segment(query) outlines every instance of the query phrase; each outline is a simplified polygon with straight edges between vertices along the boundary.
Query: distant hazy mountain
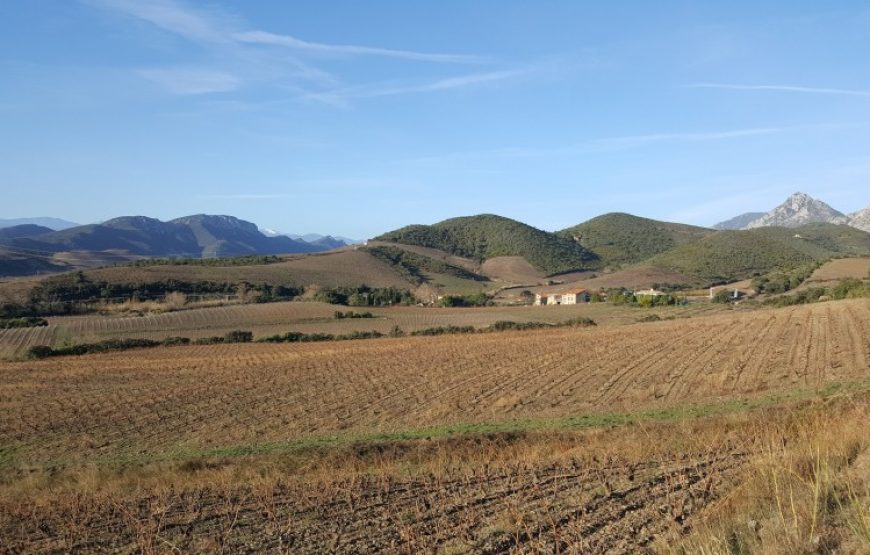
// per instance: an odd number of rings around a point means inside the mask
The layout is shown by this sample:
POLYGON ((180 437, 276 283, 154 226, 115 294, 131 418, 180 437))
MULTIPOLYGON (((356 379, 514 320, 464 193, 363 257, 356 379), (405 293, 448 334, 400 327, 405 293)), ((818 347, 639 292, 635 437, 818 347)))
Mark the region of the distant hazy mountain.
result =
POLYGON ((822 201, 815 199, 804 193, 797 192, 788 197, 785 202, 759 218, 746 225, 746 229, 775 226, 788 227, 795 227, 811 223, 821 223, 846 224, 849 220, 846 215, 834 209, 822 201))
POLYGON ((33 218, 0 219, 0 228, 5 228, 23 225, 35 225, 45 227, 55 231, 66 229, 79 226, 80 224, 56 218, 46 217, 36 217, 33 218))
POLYGON ((0 228, 0 241, 15 239, 25 237, 34 237, 54 232, 54 230, 43 226, 32 224, 23 224, 4 228, 0 228))
POLYGON ((132 255, 164 257, 205 257, 316 252, 323 249, 301 241, 296 241, 287 237, 268 237, 261 233, 255 224, 229 216, 215 216, 203 214, 179 218, 168 222, 142 216, 119 217, 99 224, 86 225, 48 233, 40 233, 27 236, 0 238, 0 243, 10 248, 27 250, 31 252, 50 253, 70 251, 117 251, 132 255))
POLYGON ((316 245, 326 246, 330 249, 349 245, 362 243, 363 241, 358 240, 336 235, 324 235, 315 233, 301 234, 284 233, 268 228, 260 228, 260 231, 264 234, 271 237, 281 236, 285 236, 295 240, 299 240, 316 245))
POLYGON ((765 212, 748 212, 716 224, 712 229, 723 230, 738 230, 743 229, 749 224, 765 215, 765 212))
POLYGON ((849 215, 849 225, 867 232, 870 232, 870 206, 849 215))
POLYGON ((310 244, 321 247, 325 250, 330 250, 347 246, 349 244, 343 240, 329 236, 326 236, 312 241, 308 241, 310 244))

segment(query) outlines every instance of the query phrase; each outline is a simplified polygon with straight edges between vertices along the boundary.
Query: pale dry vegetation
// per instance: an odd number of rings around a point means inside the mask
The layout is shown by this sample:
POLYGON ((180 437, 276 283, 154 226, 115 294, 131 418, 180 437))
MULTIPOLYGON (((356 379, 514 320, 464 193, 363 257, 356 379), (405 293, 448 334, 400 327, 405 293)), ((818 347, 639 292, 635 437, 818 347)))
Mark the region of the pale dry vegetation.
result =
POLYGON ((846 402, 825 404, 785 420, 765 423, 759 435, 757 452, 749 460, 741 481, 687 538, 671 538, 661 542, 661 550, 668 553, 732 554, 736 553, 803 554, 823 553, 860 554, 870 552, 870 432, 866 429, 870 418, 870 407, 865 396, 849 398, 846 402))
MULTIPOLYGON (((803 513, 826 492, 787 496, 788 487, 806 488, 820 468, 799 460, 772 461, 770 448, 814 452, 818 434, 805 435, 806 428, 831 423, 857 430, 868 414, 867 390, 830 399, 725 415, 569 431, 479 434, 412 440, 355 442, 250 456, 180 457, 144 466, 105 464, 34 474, 4 484, 0 504, 0 552, 210 552, 268 551, 285 553, 358 552, 441 553, 591 553, 700 552, 717 539, 721 521, 739 520, 739 534, 760 533, 750 552, 771 552, 779 514, 789 523, 793 513, 803 513), (794 466, 803 475, 793 479, 781 475, 779 499, 766 489, 754 490, 760 475, 764 485, 768 462, 784 471, 794 466), (753 507, 775 508, 780 500, 783 512, 753 524, 731 508, 749 498, 753 507)), ((858 464, 870 454, 865 436, 825 440, 843 458, 825 472, 841 483, 858 484, 845 476, 861 476, 858 464)), ((863 545, 850 520, 825 522, 819 517, 818 533, 836 534, 837 546, 863 545)), ((823 510, 853 518, 850 505, 834 506, 826 496, 823 510)), ((866 490, 845 489, 844 503, 866 502, 866 490)), ((811 547, 820 545, 811 534, 786 545, 811 547)), ((801 534, 813 529, 810 520, 800 521, 801 534)))
MULTIPOLYGON (((870 378, 870 300, 858 299, 631 325, 306 344, 198 345, 0 364, 0 552, 324 552, 590 552, 635 553, 653 550, 686 552, 862 552, 866 535, 868 382, 870 378)), ((314 320, 334 306, 288 302, 303 306, 314 320)), ((210 315, 269 304, 202 310, 210 315)), ((165 313, 158 318, 183 318, 198 311, 165 313)), ((546 307, 526 307, 529 312, 550 313, 546 307)))
POLYGON ((0 421, 0 435, 14 455, 30 462, 75 458, 157 455, 182 448, 197 449, 291 441, 335 434, 363 434, 459 424, 560 418, 608 412, 666 408, 800 390, 823 390, 827 384, 859 382, 870 378, 870 301, 854 300, 747 313, 604 328, 563 328, 537 331, 302 344, 251 344, 183 346, 2 364, 0 368, 0 389, 6 417, 0 421))

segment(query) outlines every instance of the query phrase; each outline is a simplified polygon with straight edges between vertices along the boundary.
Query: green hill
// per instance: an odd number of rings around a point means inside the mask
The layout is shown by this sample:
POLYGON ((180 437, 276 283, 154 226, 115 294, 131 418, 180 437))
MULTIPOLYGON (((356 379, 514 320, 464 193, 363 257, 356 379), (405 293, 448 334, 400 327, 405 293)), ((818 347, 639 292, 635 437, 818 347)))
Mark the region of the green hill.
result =
POLYGON ((578 237, 581 245, 597 254, 604 265, 615 266, 640 262, 684 244, 696 241, 715 232, 713 230, 684 224, 665 222, 639 217, 624 213, 608 213, 556 233, 567 238, 578 237))
POLYGON ((776 270, 789 270, 805 264, 822 261, 839 256, 870 255, 870 234, 844 225, 824 224, 809 224, 795 228, 770 227, 741 231, 718 231, 691 243, 687 243, 649 259, 647 263, 672 269, 696 277, 703 282, 724 282, 742 279, 776 270))
POLYGON ((505 217, 487 214, 449 219, 433 225, 411 225, 384 234, 374 239, 380 241, 422 246, 439 249, 454 255, 472 258, 480 261, 501 256, 521 256, 534 266, 547 273, 554 274, 583 269, 596 268, 600 265, 596 255, 575 242, 572 238, 549 233, 505 217))

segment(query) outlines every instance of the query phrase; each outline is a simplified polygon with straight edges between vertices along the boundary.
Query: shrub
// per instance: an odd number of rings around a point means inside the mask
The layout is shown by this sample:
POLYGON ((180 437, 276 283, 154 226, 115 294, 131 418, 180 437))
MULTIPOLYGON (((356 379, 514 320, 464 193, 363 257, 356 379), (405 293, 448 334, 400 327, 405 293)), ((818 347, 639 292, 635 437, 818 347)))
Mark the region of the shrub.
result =
POLYGON ((253 339, 253 332, 249 331, 241 330, 232 330, 234 331, 227 332, 224 336, 224 342, 229 343, 242 343, 251 342, 253 339))
POLYGON ((213 336, 207 337, 199 338, 193 341, 193 344, 198 345, 207 345, 223 343, 225 342, 225 338, 221 336, 213 336))
POLYGON ((566 320, 562 325, 569 326, 588 327, 593 326, 597 326, 597 323, 593 319, 586 317, 577 317, 572 319, 566 320))
POLYGON ((165 346, 169 346, 186 345, 191 343, 190 338, 184 337, 174 336, 176 337, 168 337, 162 340, 161 344, 165 346))
POLYGON ((53 355, 54 353, 53 349, 46 345, 37 345, 31 347, 28 351, 28 358, 38 359, 45 358, 53 355))
POLYGON ((550 324, 539 322, 525 322, 503 321, 497 321, 486 328, 486 331, 498 332, 502 331, 538 329, 551 326, 550 324))
POLYGON ((17 318, 0 319, 0 329, 5 329, 48 326, 48 321, 43 318, 35 317, 19 317, 17 318))
POLYGON ((450 334, 475 333, 476 329, 472 326, 456 326, 450 325, 448 326, 434 327, 418 330, 411 332, 411 336, 432 336, 450 334))
POLYGON ((484 293, 474 293, 476 294, 462 296, 460 295, 448 295, 439 299, 439 304, 444 307, 467 307, 486 306, 491 304, 491 298, 484 293))
POLYGON ((353 319, 372 318, 376 317, 370 312, 360 312, 362 313, 351 311, 344 312, 340 311, 334 311, 334 319, 346 319, 348 318, 353 319))
POLYGON ((397 304, 416 304, 416 299, 410 291, 391 287, 383 288, 371 288, 364 285, 357 287, 323 288, 314 295, 314 300, 327 303, 354 306, 385 306, 397 304))

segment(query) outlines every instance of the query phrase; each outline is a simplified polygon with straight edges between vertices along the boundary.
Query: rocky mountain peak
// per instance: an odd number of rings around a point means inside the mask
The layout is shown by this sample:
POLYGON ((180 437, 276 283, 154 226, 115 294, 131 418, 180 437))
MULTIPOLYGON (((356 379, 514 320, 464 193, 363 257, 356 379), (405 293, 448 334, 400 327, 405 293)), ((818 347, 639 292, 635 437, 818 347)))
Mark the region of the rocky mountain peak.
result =
POLYGON ((849 222, 849 218, 825 203, 801 192, 796 192, 788 197, 782 204, 747 225, 746 229, 771 226, 795 227, 810 223, 818 222, 838 224, 845 224, 849 222))

